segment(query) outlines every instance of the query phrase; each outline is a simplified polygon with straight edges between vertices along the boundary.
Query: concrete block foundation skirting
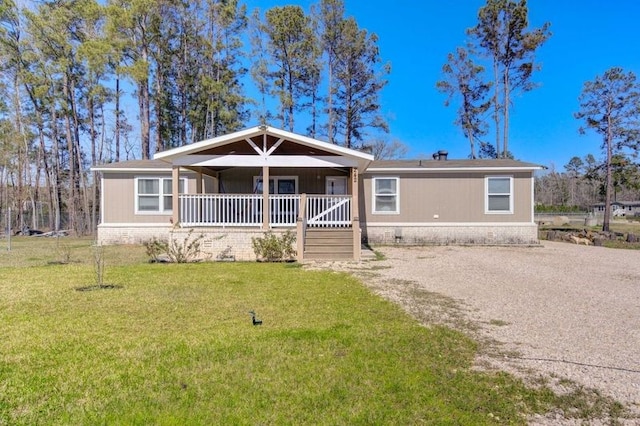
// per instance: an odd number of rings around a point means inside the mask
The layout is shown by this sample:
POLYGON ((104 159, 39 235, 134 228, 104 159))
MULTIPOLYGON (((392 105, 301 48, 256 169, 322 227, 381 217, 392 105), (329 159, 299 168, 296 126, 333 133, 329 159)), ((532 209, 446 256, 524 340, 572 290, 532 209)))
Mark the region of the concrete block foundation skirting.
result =
MULTIPOLYGON (((189 233, 192 229, 191 239, 204 235, 201 241, 201 250, 204 259, 219 260, 256 261, 256 257, 252 245, 252 237, 263 237, 265 230, 257 228, 175 228, 169 226, 145 226, 141 227, 108 225, 98 225, 98 243, 107 245, 122 244, 141 244, 154 238, 165 240, 172 238, 183 240, 188 237, 189 233)), ((286 233, 287 229, 277 228, 271 230, 276 234, 286 233)), ((295 232, 295 228, 290 230, 295 232)))
POLYGON ((538 233, 538 228, 536 224, 510 226, 504 225, 497 226, 489 225, 455 226, 372 226, 367 227, 364 237, 368 243, 375 244, 437 245, 461 244, 494 245, 526 245, 539 244, 538 233))

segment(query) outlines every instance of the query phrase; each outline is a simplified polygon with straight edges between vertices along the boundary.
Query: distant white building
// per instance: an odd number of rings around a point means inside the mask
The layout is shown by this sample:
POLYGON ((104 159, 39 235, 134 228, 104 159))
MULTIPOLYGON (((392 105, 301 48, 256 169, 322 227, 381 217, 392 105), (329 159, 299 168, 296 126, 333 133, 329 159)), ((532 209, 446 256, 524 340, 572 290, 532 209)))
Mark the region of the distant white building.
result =
MULTIPOLYGON (((611 203, 612 211, 613 216, 629 216, 640 215, 640 201, 616 201, 611 203)), ((605 208, 605 203, 597 203, 593 205, 593 213, 596 215, 603 215, 605 208)))

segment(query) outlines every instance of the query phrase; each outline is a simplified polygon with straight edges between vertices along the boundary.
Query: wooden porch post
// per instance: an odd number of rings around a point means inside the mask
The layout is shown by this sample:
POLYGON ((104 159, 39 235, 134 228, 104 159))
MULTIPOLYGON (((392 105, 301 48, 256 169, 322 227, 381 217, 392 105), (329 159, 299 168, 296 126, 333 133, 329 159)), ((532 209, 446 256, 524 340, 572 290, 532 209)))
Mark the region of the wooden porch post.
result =
POLYGON ((180 175, 179 170, 179 166, 173 166, 172 169, 172 221, 174 226, 178 225, 180 221, 179 202, 179 181, 180 175))
POLYGON ((269 166, 263 166, 262 178, 263 196, 263 214, 262 223, 263 221, 262 228, 268 231, 270 223, 269 219, 270 215, 269 202, 269 166))
POLYGON ((361 241, 359 215, 359 184, 358 169, 355 167, 351 167, 351 175, 350 184, 352 197, 351 204, 352 227, 353 233, 353 252, 355 261, 360 261, 361 257, 361 241))
POLYGON ((196 173, 196 193, 199 194, 203 194, 203 175, 201 171, 200 171, 196 173))
POLYGON ((297 257, 297 262, 302 262, 304 259, 304 235, 306 224, 305 215, 306 217, 306 201, 307 197, 306 193, 302 193, 300 198, 300 202, 299 211, 296 223, 296 235, 297 257))

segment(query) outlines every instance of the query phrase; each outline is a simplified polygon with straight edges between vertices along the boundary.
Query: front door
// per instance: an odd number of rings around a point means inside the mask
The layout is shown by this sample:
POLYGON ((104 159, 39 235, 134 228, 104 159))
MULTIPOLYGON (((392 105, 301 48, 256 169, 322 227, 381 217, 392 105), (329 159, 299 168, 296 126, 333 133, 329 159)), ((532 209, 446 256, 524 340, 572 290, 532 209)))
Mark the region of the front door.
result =
POLYGON ((326 195, 347 195, 347 176, 331 176, 326 178, 326 195))

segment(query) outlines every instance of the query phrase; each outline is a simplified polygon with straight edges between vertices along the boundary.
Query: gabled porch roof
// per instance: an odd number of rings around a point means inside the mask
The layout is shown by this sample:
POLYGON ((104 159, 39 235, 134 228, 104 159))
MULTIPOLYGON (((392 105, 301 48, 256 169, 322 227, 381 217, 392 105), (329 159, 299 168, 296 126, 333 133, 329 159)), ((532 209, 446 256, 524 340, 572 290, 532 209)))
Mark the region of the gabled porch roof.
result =
POLYGON ((191 168, 206 168, 216 170, 221 170, 231 167, 346 167, 356 168, 362 173, 374 159, 372 155, 268 126, 257 126, 251 128, 161 152, 155 154, 154 159, 164 161, 173 165, 191 168))

